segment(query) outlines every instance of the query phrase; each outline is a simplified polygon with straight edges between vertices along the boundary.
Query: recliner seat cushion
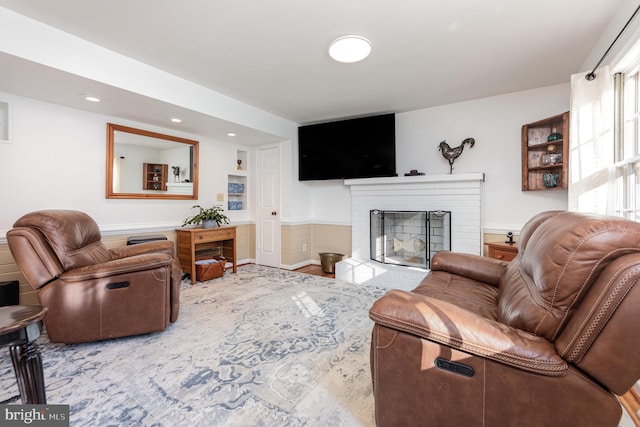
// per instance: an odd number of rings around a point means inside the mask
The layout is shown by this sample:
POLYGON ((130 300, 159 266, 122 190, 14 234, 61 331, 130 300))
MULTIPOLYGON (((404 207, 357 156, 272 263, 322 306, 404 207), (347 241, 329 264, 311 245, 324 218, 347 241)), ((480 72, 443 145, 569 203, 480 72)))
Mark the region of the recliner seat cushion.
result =
POLYGON ((431 271, 429 282, 424 282, 412 291, 412 292, 454 304, 471 312, 492 320, 496 320, 496 312, 498 289, 492 286, 467 278, 444 271, 431 271))

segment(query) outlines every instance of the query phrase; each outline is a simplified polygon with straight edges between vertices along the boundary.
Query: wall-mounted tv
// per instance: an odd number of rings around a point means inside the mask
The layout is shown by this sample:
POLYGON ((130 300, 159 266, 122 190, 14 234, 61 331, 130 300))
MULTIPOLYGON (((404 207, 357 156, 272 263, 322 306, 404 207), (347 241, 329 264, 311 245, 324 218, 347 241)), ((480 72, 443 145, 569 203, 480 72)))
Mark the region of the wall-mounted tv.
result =
POLYGON ((360 178, 383 177, 396 176, 395 135, 395 114, 385 114, 381 115, 300 126, 298 134, 299 162, 299 181, 360 178))

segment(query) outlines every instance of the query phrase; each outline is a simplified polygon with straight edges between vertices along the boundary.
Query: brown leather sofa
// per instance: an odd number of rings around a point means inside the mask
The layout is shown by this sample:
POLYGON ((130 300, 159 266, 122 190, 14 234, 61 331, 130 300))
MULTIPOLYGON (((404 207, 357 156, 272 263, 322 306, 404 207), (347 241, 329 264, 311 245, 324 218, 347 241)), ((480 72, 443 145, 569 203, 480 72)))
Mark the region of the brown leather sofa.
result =
POLYGON ((83 212, 68 210, 44 210, 26 214, 17 221, 7 235, 10 250, 17 264, 31 286, 39 291, 38 296, 40 304, 48 308, 48 314, 44 321, 47 333, 51 342, 78 343, 141 334, 164 330, 170 322, 174 322, 178 319, 181 270, 180 263, 174 256, 173 241, 158 241, 112 249, 107 249, 101 241, 101 233, 95 221, 83 212))
POLYGON ((476 255, 440 252, 433 258, 431 271, 413 292, 392 290, 376 301, 370 310, 370 318, 375 322, 372 337, 371 362, 377 426, 500 426, 535 427, 560 426, 617 426, 621 415, 621 407, 616 396, 626 393, 640 376, 640 224, 618 218, 567 212, 544 212, 532 218, 521 231, 518 256, 510 263, 476 255))

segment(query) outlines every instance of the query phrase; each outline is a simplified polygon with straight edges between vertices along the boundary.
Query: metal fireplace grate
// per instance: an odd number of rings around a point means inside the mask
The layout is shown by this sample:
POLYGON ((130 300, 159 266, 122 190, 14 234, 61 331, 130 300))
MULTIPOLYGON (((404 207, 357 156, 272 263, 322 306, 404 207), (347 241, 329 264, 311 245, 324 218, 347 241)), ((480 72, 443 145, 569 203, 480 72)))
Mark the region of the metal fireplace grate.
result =
POLYGON ((370 211, 370 259, 383 263, 424 268, 430 268, 431 259, 438 251, 451 249, 451 211, 386 211, 375 209, 370 211))

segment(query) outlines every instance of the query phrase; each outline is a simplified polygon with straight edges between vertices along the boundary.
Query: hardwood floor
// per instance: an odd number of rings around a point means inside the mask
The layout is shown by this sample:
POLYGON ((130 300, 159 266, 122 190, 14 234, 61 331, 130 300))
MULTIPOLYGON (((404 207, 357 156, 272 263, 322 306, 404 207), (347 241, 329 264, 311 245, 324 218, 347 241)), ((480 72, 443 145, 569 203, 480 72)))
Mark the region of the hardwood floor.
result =
POLYGON ((622 403, 630 417, 636 426, 640 426, 640 394, 637 394, 634 389, 632 389, 624 395, 619 397, 622 403))
POLYGON ((331 278, 335 278, 335 274, 333 273, 327 273, 323 272, 321 266, 312 264, 295 270, 296 272, 308 274, 321 276, 331 278))

